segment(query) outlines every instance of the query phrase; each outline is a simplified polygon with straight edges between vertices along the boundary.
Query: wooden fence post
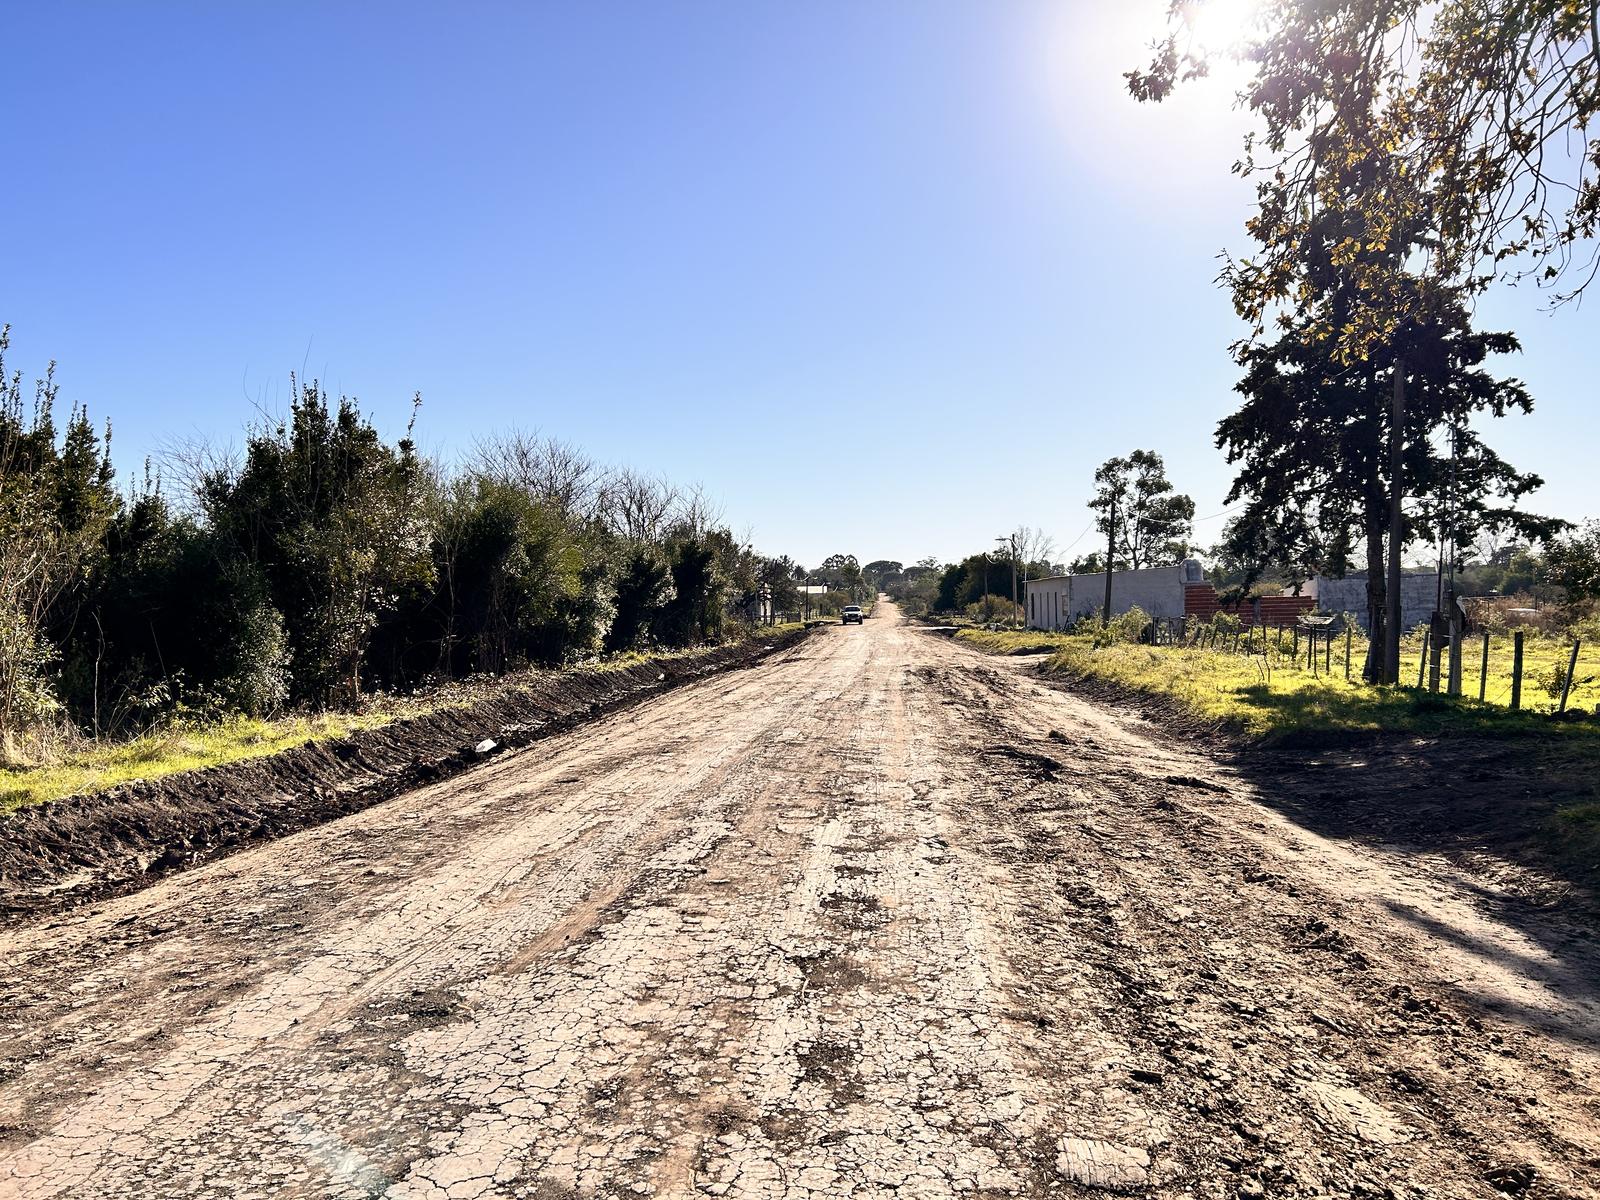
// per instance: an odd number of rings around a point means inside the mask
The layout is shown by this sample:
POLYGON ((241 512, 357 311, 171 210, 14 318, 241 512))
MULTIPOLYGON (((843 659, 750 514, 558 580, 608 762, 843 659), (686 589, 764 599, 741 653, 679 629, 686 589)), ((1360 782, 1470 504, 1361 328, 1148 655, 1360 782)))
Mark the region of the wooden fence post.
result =
POLYGON ((1582 640, 1575 638, 1566 675, 1563 681, 1563 686, 1558 709, 1558 713, 1564 713, 1572 684, 1582 640))
POLYGON ((1423 687, 1425 672, 1427 664, 1431 629, 1426 629, 1424 633, 1416 687, 1419 691, 1423 687))
POLYGON ((1349 681, 1350 677, 1351 658, 1353 641, 1353 629, 1351 625, 1347 624, 1346 629, 1346 637, 1344 671, 1346 681, 1349 681))
POLYGON ((1490 643, 1490 633, 1485 629, 1482 639, 1482 655, 1480 671, 1480 683, 1478 699, 1482 703, 1486 698, 1487 671, 1489 663, 1490 643))
POLYGON ((1519 630, 1514 634, 1513 655, 1511 707, 1515 711, 1521 708, 1521 696, 1524 653, 1524 640, 1525 636, 1523 630, 1519 630))

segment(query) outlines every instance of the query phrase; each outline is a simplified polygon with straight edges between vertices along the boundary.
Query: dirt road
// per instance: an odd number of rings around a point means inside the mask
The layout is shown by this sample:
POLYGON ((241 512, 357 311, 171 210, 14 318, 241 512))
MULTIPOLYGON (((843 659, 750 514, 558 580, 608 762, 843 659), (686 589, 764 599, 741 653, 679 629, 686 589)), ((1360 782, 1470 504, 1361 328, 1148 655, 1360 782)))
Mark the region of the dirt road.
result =
POLYGON ((1033 1195, 1524 1197, 1600 1196, 1600 957, 1593 939, 1438 862, 1317 836, 1290 823, 1201 750, 1170 744, 1142 721, 1044 686, 1017 663, 985 658, 899 620, 887 604, 864 626, 829 630, 762 666, 706 681, 341 821, 239 854, 120 900, 4 934, 0 1194, 27 1196, 590 1196, 909 1197, 1033 1195))

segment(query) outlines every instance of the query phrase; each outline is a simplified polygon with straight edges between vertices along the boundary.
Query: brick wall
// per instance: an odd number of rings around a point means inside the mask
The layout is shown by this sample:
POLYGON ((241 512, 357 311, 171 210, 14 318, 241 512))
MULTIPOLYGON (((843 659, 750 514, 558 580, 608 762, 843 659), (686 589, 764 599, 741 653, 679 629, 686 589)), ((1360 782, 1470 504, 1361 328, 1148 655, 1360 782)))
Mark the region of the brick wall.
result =
POLYGON ((1184 586, 1185 615, 1207 622, 1220 611, 1237 617, 1246 625, 1262 624, 1269 626, 1293 624, 1300 615, 1315 611, 1315 602, 1310 596, 1271 596, 1253 600, 1248 599, 1225 605, 1219 599, 1213 585, 1209 583, 1191 583, 1184 586))

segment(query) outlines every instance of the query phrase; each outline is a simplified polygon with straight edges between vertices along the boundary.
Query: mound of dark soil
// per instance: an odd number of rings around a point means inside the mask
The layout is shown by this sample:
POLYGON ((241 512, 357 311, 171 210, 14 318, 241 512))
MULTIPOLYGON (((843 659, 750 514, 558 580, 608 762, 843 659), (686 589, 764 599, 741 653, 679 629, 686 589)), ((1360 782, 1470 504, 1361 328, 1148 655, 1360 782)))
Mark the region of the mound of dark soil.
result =
POLYGON ((55 910, 142 887, 165 875, 254 844, 344 816, 421 785, 459 773, 493 753, 525 745, 702 676, 752 664, 806 636, 802 630, 775 638, 746 641, 687 658, 650 660, 624 669, 555 672, 508 685, 486 700, 330 740, 314 741, 270 756, 163 777, 0 814, 0 914, 10 917, 55 910), (495 742, 493 750, 477 750, 486 740, 495 742))

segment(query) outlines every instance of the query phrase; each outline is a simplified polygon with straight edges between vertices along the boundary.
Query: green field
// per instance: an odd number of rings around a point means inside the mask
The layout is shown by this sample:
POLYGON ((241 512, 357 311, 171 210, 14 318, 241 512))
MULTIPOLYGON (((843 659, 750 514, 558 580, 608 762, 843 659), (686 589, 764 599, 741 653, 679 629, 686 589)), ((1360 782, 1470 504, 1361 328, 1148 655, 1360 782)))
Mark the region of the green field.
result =
MULTIPOLYGON (((1270 738, 1313 732, 1397 729, 1430 732, 1552 727, 1546 718, 1559 701, 1553 673, 1566 668, 1572 642, 1557 637, 1526 637, 1522 712, 1511 712, 1512 635, 1492 635, 1484 703, 1477 702, 1482 656, 1481 637, 1470 640, 1463 655, 1463 699, 1455 700, 1413 688, 1423 656, 1421 636, 1412 636, 1403 644, 1401 688, 1378 688, 1359 680, 1367 645, 1360 635, 1350 638, 1349 681, 1346 677, 1346 639, 1336 636, 1329 656, 1320 645, 1315 671, 1304 656, 1292 653, 1292 635, 1285 630, 1280 653, 1277 630, 1256 631, 1246 654, 1244 641, 1219 633, 1216 645, 1152 645, 1126 641, 1097 645, 1093 635, 962 629, 956 637, 982 650, 1002 654, 1047 653, 1046 670, 1105 682, 1176 701, 1198 722, 1227 726, 1251 737, 1270 738)), ((1568 710, 1592 709, 1600 700, 1600 648, 1581 652, 1568 710)), ((1559 728, 1586 733, 1596 729, 1592 722, 1571 722, 1559 728)))

